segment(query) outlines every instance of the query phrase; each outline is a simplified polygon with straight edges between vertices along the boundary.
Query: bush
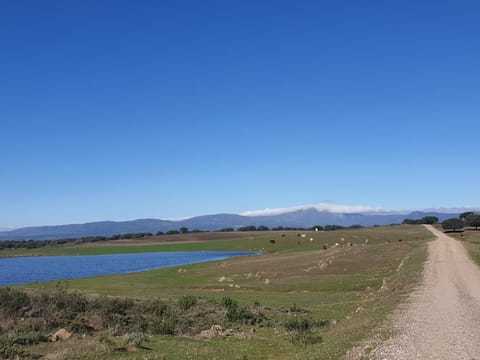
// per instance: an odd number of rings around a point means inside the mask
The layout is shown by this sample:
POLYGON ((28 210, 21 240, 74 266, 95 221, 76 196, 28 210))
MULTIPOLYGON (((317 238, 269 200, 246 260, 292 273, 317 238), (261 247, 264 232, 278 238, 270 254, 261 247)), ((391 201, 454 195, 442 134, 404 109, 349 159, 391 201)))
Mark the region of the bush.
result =
POLYGON ((154 314, 159 317, 163 316, 167 313, 169 309, 169 305, 165 302, 157 299, 151 305, 153 314, 154 314))
POLYGON ((176 314, 172 311, 167 311, 162 318, 156 318, 148 324, 148 329, 152 334, 159 335, 175 335, 177 332, 177 318, 176 314))
POLYGON ((321 336, 317 334, 319 329, 328 325, 328 321, 323 320, 315 321, 303 318, 304 319, 293 318, 295 319, 290 319, 284 322, 284 325, 290 337, 290 341, 295 344, 300 344, 305 346, 309 344, 313 344, 321 342, 322 340, 321 336))
POLYGON ((228 310, 239 307, 238 306, 238 302, 235 300, 229 297, 225 297, 222 299, 222 303, 224 307, 228 310))
POLYGON ((311 312, 307 310, 297 306, 298 305, 294 304, 290 307, 289 311, 293 313, 308 313, 311 312))
POLYGON ((20 345, 32 345, 48 341, 48 337, 44 335, 39 332, 33 331, 28 331, 30 332, 25 332, 17 334, 16 335, 12 337, 11 341, 13 344, 20 345))
POLYGON ((5 288, 0 288, 0 309, 3 314, 7 316, 14 316, 20 314, 21 310, 30 307, 30 300, 26 293, 7 287, 5 288))
POLYGON ((237 301, 229 297, 224 297, 222 300, 222 305, 227 309, 226 317, 229 322, 236 322, 245 323, 251 325, 262 322, 266 317, 261 313, 256 314, 252 312, 245 306, 239 306, 237 301))
POLYGON ((97 307, 103 314, 107 316, 118 315, 126 315, 128 311, 134 306, 134 302, 132 299, 124 298, 112 298, 102 297, 96 301, 95 307, 97 307))
POLYGON ((187 310, 196 305, 198 301, 198 298, 194 296, 190 295, 188 295, 179 299, 178 303, 179 307, 183 310, 187 310))
POLYGON ((227 316, 227 320, 231 322, 236 322, 247 323, 251 325, 255 324, 257 322, 256 319, 255 315, 244 306, 240 307, 231 308, 229 311, 228 309, 226 316, 227 316))
POLYGON ((69 319, 76 318, 77 314, 85 312, 88 308, 89 302, 85 296, 80 294, 76 292, 67 292, 66 290, 60 289, 54 295, 52 299, 53 302, 57 311, 61 312, 63 316, 69 319))
POLYGON ((0 336, 0 359, 6 359, 21 358, 28 355, 18 344, 13 343, 13 341, 4 336, 0 336))

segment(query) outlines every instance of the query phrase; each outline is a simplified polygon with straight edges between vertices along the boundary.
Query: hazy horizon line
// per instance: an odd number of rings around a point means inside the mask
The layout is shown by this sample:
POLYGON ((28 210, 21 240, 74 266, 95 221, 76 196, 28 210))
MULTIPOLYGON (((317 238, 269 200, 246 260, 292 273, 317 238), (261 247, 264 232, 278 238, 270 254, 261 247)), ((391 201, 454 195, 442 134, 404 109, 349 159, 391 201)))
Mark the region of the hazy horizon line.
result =
MULTIPOLYGON (((468 211, 480 211, 480 206, 446 207, 438 207, 419 209, 406 209, 400 210, 388 209, 381 207, 368 206, 364 205, 347 205, 332 203, 319 203, 315 204, 291 206, 292 207, 268 208, 257 210, 249 210, 239 213, 229 213, 232 214, 250 217, 259 216, 270 216, 283 214, 296 211, 314 209, 321 212, 328 212, 336 214, 350 214, 359 213, 369 215, 406 215, 416 211, 421 212, 452 213, 460 213, 468 211)), ((111 221, 112 222, 123 222, 148 219, 178 222, 201 216, 223 214, 230 214, 223 212, 216 213, 172 218, 164 218, 150 217, 125 220, 99 220, 80 222, 74 222, 51 225, 31 225, 15 227, 0 227, 1 232, 33 227, 72 225, 76 225, 90 223, 111 221)))

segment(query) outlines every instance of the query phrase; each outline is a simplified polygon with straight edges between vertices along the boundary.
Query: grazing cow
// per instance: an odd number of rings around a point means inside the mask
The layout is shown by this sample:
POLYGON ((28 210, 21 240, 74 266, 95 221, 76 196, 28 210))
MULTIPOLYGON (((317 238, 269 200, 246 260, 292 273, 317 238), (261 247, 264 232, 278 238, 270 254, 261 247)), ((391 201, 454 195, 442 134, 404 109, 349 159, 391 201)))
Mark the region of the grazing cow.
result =
POLYGON ((400 239, 397 241, 401 242, 404 240, 400 239))
POLYGON ((309 240, 312 244, 314 240, 315 239, 311 238, 309 240))
POLYGON ((367 245, 368 245, 369 240, 367 238, 365 241, 366 246, 367 245))
POLYGON ((335 243, 335 247, 338 247, 339 245, 339 243, 335 243))
POLYGON ((286 235, 285 234, 281 234, 281 237, 285 237, 286 235))
POLYGON ((323 249, 326 250, 328 249, 327 245, 323 245, 323 249))
POLYGON ((301 234, 301 237, 304 238, 306 237, 306 234, 301 234))
POLYGON ((276 244, 276 241, 272 239, 270 241, 271 244, 276 244))

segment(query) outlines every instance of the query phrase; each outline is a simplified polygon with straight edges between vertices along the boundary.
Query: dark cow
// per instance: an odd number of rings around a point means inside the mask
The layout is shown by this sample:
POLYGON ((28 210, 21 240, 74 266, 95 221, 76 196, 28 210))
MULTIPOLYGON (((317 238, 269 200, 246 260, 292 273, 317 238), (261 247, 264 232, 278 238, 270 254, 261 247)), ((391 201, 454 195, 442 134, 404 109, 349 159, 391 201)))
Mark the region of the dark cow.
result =
POLYGON ((270 241, 271 244, 276 244, 276 241, 272 239, 270 241))

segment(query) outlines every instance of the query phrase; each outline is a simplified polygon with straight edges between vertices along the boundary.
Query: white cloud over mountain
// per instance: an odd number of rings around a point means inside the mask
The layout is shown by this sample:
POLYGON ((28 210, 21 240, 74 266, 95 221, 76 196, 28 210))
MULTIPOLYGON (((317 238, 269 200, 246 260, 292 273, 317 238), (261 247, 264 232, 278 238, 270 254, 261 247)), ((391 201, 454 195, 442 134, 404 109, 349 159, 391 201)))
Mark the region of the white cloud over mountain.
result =
POLYGON ((394 213, 381 207, 375 207, 359 205, 344 205, 332 203, 318 203, 320 204, 307 205, 303 205, 290 207, 280 208, 268 208, 260 210, 253 210, 247 211, 241 214, 245 216, 261 216, 276 215, 300 210, 315 209, 318 211, 324 211, 334 213, 375 213, 379 214, 394 213))
POLYGON ((480 207, 453 207, 449 208, 445 207, 421 209, 412 209, 396 210, 386 209, 382 207, 375 207, 363 205, 347 205, 332 203, 317 203, 319 204, 292 206, 294 207, 274 208, 269 208, 258 210, 252 210, 246 211, 240 214, 246 216, 262 216, 277 215, 291 212, 301 210, 315 209, 319 211, 342 214, 360 213, 365 214, 376 214, 380 215, 399 214, 407 214, 416 211, 428 212, 447 213, 459 213, 467 211, 473 211, 477 212, 480 211, 480 207))

